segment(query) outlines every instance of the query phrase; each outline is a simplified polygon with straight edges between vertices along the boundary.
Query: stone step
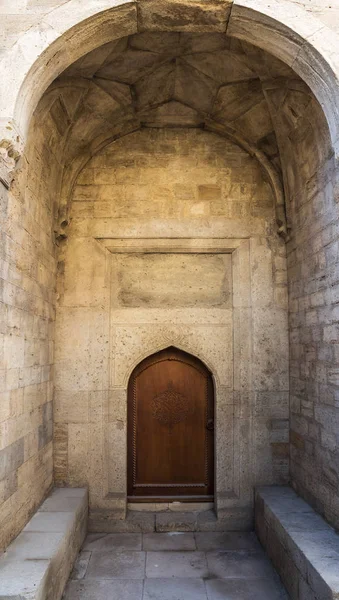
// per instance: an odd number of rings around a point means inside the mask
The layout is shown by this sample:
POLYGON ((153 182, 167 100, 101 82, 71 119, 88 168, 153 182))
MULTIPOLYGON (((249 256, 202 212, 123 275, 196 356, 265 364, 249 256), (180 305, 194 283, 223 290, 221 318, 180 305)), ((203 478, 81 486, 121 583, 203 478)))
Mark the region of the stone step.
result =
POLYGON ((209 510, 202 512, 176 512, 172 511, 162 512, 127 511, 126 519, 114 519, 109 511, 94 515, 90 515, 89 526, 89 531, 93 532, 118 533, 128 532, 130 533, 173 532, 171 531, 186 532, 212 531, 220 532, 233 530, 242 531, 251 531, 253 527, 252 519, 247 514, 239 512, 237 526, 234 527, 235 520, 234 516, 227 513, 222 517, 218 518, 213 510, 209 510))
POLYGON ((337 600, 339 596, 339 535, 332 527, 289 487, 280 486, 257 488, 255 502, 255 518, 256 530, 258 537, 273 563, 288 591, 292 600, 337 600))
POLYGON ((0 559, 0 600, 60 600, 66 583, 80 548, 86 535, 88 510, 88 494, 86 489, 78 488, 61 488, 53 490, 19 535, 9 546, 0 559))

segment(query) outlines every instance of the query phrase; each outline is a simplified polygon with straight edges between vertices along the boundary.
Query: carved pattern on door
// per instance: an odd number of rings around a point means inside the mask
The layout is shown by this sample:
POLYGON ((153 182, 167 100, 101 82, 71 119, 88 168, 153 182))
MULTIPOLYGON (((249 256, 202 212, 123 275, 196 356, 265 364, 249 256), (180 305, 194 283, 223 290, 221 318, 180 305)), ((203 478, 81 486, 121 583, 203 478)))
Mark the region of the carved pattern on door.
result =
POLYGON ((185 420, 190 412, 186 398, 184 396, 174 389, 172 382, 170 382, 166 390, 153 398, 152 405, 152 415, 161 425, 165 425, 171 427, 185 420))

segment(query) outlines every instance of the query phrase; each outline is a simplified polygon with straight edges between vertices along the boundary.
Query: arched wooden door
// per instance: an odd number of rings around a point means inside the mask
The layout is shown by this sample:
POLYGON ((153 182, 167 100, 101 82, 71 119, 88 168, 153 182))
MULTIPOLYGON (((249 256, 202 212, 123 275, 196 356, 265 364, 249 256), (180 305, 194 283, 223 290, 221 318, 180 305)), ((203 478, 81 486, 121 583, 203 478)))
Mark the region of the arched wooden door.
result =
POLYGON ((198 359, 175 348, 169 348, 147 358, 136 367, 130 378, 128 392, 128 496, 130 501, 209 501, 213 500, 214 484, 214 409, 213 384, 210 372, 198 359))

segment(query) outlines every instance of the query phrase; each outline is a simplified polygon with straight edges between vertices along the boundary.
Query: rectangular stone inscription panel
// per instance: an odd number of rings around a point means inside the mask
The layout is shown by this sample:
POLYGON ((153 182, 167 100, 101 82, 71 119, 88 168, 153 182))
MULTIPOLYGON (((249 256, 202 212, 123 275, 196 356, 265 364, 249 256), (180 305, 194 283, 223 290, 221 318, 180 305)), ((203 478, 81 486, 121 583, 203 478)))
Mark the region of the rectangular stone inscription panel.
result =
POLYGON ((116 255, 112 257, 112 306, 157 308, 164 307, 230 307, 232 300, 232 282, 231 255, 195 254, 158 254, 116 255))

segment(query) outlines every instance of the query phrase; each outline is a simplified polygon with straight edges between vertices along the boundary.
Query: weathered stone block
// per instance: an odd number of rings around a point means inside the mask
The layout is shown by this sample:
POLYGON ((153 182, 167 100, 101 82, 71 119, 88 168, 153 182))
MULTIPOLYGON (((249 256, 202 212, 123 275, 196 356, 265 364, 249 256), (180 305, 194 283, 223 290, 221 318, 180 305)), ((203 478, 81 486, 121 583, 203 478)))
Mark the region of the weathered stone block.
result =
POLYGON ((146 0, 141 0, 139 7, 139 18, 138 22, 140 31, 166 31, 173 30, 191 32, 189 31, 207 32, 211 31, 220 32, 225 32, 232 4, 231 0, 216 0, 211 3, 204 0, 190 0, 187 2, 180 0, 164 0, 160 1, 146 0))
POLYGON ((6 447, 0 451, 0 480, 8 476, 22 465, 24 461, 24 439, 23 437, 18 440, 12 444, 6 447))
POLYGON ((181 531, 196 531, 197 516, 198 517, 197 513, 188 513, 186 512, 181 514, 176 512, 177 513, 162 513, 156 514, 156 531, 160 532, 181 531))
POLYGON ((98 510, 91 510, 89 516, 89 531, 94 532, 121 533, 151 533, 155 531, 155 514, 153 513, 135 512, 129 511, 126 516, 126 511, 98 510))

